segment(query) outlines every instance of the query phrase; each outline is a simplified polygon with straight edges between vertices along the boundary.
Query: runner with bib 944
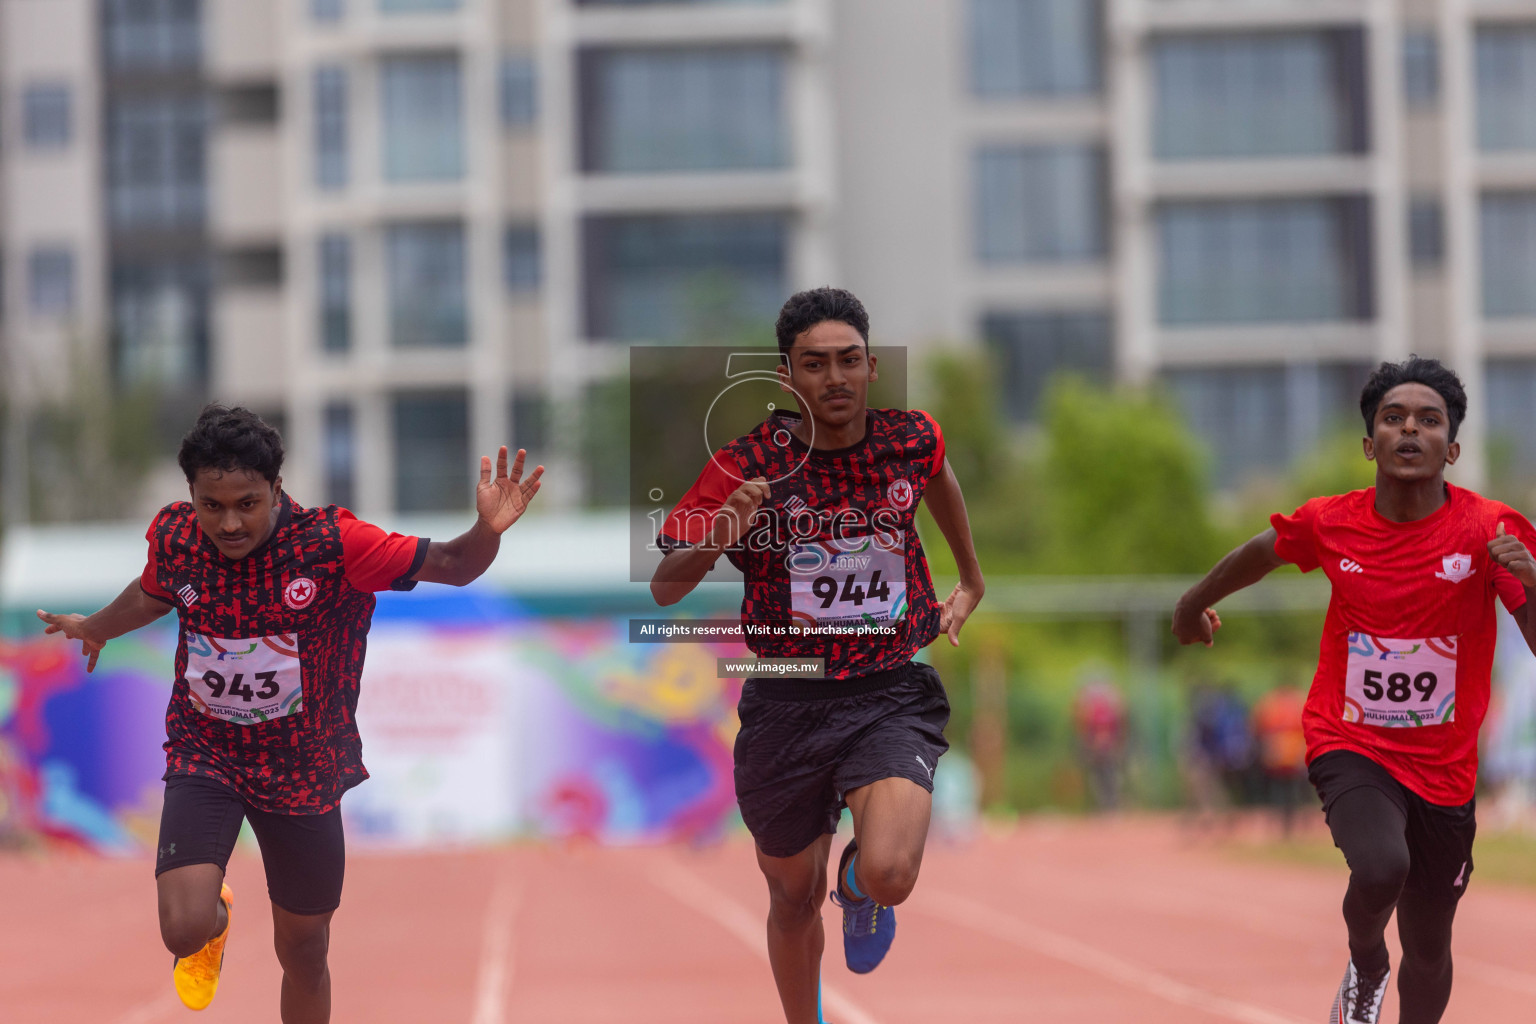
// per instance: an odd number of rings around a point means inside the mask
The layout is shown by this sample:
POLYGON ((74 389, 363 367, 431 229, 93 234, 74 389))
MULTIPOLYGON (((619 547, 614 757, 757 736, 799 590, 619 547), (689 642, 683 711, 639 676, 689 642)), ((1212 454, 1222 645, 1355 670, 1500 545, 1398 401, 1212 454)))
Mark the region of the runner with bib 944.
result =
POLYGON ((1286 563, 1326 573, 1332 588, 1316 671, 1303 716, 1309 777, 1321 797, 1328 826, 1351 871, 1343 905, 1350 959, 1330 1012, 1329 1024, 1377 1024, 1390 969, 1384 931, 1395 908, 1402 951, 1398 982, 1401 1024, 1437 1024, 1448 1003, 1452 985, 1451 923, 1472 871, 1478 731, 1488 708, 1496 632, 1495 599, 1504 603, 1535 653, 1536 533, 1525 517, 1503 504, 1445 482, 1445 471, 1461 454, 1455 438, 1468 404, 1460 379, 1437 361, 1414 356, 1399 364, 1381 363, 1361 392, 1365 457, 1376 464, 1375 487, 1308 501, 1291 515, 1274 514, 1271 527, 1229 553, 1177 603, 1172 628, 1181 643, 1211 643, 1220 621, 1212 605, 1286 563))

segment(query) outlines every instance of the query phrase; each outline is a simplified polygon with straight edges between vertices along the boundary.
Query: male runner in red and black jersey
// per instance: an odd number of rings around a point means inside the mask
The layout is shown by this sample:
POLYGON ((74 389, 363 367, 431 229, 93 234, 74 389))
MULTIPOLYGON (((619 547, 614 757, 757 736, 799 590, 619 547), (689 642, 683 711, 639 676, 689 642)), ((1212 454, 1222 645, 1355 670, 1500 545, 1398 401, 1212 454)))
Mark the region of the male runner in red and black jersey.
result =
POLYGON ((665 523, 657 541, 667 553, 653 576, 652 592, 661 605, 673 604, 694 588, 723 553, 745 574, 744 625, 810 627, 803 635, 748 636, 747 645, 762 658, 824 658, 824 679, 751 678, 742 688, 735 756, 735 790, 769 888, 768 955, 789 1024, 819 1022, 819 965, 824 943, 820 914, 830 843, 844 805, 852 812, 855 837, 843 852, 833 898, 844 910, 844 949, 851 970, 869 972, 882 960, 895 931, 893 906, 905 900, 916 882, 930 816, 933 771, 947 744, 942 733, 950 712, 943 686, 933 668, 912 661, 915 653, 945 631, 953 644, 984 590, 959 486, 947 462, 940 427, 924 412, 866 408, 867 391, 877 366, 868 349, 869 317, 858 299, 842 289, 824 288, 796 294, 785 303, 775 327, 781 353, 780 387, 794 395, 802 413, 776 412, 758 428, 720 449, 665 523), (941 605, 936 597, 916 529, 916 506, 924 499, 956 557, 961 582, 941 605))
POLYGON ((1287 562, 1307 572, 1321 567, 1333 585, 1316 671, 1303 716, 1310 779, 1322 798, 1328 825, 1351 870, 1343 908, 1351 958, 1330 1014, 1330 1024, 1376 1023, 1390 970, 1384 931, 1395 907, 1403 953, 1398 982, 1401 1024, 1435 1024, 1445 1011, 1452 984, 1451 934, 1453 917, 1472 870, 1478 731, 1488 706, 1496 629, 1494 600, 1503 602, 1536 652, 1536 619, 1529 599, 1536 590, 1536 530, 1508 506, 1446 483, 1443 471, 1460 455, 1455 437, 1467 407, 1460 379, 1438 361, 1413 357, 1401 364, 1384 363, 1372 374, 1361 395, 1365 457, 1377 462, 1375 487, 1311 500, 1226 556, 1179 601, 1172 628, 1182 643, 1211 643, 1220 621, 1211 605, 1287 562))
POLYGON ((498 552, 500 534, 517 521, 538 489, 542 466, 522 480, 522 450, 508 475, 506 447, 500 449, 494 479, 490 459, 483 456, 476 498, 478 518, 469 531, 445 543, 387 533, 338 507, 303 508, 281 489, 282 442, 276 431, 245 408, 207 407, 178 451, 192 499, 163 508, 149 529, 147 567, 111 604, 92 615, 38 613, 48 630, 80 641, 91 671, 104 644, 175 609, 181 624, 173 689, 167 712, 167 773, 156 869, 161 934, 176 959, 172 981, 186 1006, 206 1008, 217 990, 233 900, 223 875, 243 820, 249 820, 262 851, 273 915, 276 953, 282 967, 281 1018, 286 1024, 323 1024, 330 1018, 329 923, 341 897, 345 853, 339 803, 344 792, 366 779, 355 715, 375 590, 411 590, 420 580, 462 586, 481 576, 498 552))

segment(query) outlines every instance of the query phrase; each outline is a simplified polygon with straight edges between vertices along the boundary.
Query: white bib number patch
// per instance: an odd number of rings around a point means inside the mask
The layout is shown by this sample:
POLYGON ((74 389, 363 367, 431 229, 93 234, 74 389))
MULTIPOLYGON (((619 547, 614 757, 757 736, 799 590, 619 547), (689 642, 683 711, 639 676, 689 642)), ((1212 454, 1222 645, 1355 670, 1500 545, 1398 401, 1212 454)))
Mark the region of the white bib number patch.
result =
POLYGON ((216 638, 187 633, 188 662, 185 677, 192 701, 201 713, 228 722, 245 726, 263 723, 302 711, 302 676, 297 633, 244 639, 216 638))
POLYGON ((905 616, 907 608, 904 540, 899 534, 883 533, 868 536, 791 545, 787 559, 790 576, 792 615, 796 622, 806 626, 829 625, 879 625, 896 623, 905 616))
POLYGON ((1457 658, 1457 637, 1398 639, 1376 637, 1363 633, 1349 633, 1343 720, 1373 726, 1411 728, 1444 724, 1454 720, 1457 658))

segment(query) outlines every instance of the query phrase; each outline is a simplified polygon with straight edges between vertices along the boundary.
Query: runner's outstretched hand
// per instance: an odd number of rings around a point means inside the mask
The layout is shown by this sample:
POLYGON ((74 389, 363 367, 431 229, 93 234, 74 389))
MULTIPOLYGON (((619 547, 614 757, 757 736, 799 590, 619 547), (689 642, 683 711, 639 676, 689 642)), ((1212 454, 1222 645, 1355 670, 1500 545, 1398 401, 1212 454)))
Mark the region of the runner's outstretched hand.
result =
POLYGON ((745 482, 732 493, 715 516, 711 536, 712 546, 719 548, 730 548, 735 546, 746 533, 759 507, 770 495, 770 486, 764 477, 758 477, 745 482))
POLYGON ((93 671, 105 642, 86 637, 83 627, 86 617, 79 614, 57 614, 38 609, 36 613, 39 619, 48 624, 44 634, 63 633, 68 640, 80 640, 82 655, 88 657, 87 672, 93 671))
POLYGON ((1197 611, 1186 609, 1182 604, 1175 608, 1172 626, 1172 631, 1182 645, 1187 645, 1198 642, 1208 647, 1212 647, 1214 643, 1214 632, 1221 627, 1221 620, 1213 607, 1197 611))
POLYGON ((1499 522, 1495 536, 1487 545, 1490 553, 1497 563, 1507 570, 1528 589, 1536 589, 1536 561, 1523 543, 1516 537, 1506 533, 1504 524, 1499 522))
POLYGON ((962 583, 957 585, 941 606, 940 631, 947 635, 952 646, 959 647, 959 631, 979 602, 981 595, 967 588, 962 583))
POLYGON ((502 533, 520 518, 539 489, 544 466, 540 465, 526 479, 522 480, 526 451, 519 448, 509 476, 508 467, 508 447, 500 446, 496 462, 496 473, 493 480, 490 457, 481 457, 480 477, 476 490, 476 507, 480 518, 497 534, 502 533))

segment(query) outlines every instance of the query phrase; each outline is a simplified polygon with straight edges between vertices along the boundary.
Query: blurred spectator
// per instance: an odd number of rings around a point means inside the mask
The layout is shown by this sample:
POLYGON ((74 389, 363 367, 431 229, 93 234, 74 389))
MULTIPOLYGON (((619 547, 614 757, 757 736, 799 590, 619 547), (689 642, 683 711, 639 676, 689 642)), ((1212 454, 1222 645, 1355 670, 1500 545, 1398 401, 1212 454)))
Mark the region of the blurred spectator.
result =
POLYGON ((1196 687, 1191 697, 1190 720, 1184 754, 1185 776, 1196 824, 1225 823, 1235 789, 1241 794, 1243 778, 1252 763, 1252 743, 1246 707, 1229 684, 1215 685, 1203 683, 1196 687))
POLYGON ((1119 806, 1121 795, 1121 779, 1124 767, 1127 729, 1126 712, 1122 696, 1114 686, 1103 680, 1090 680, 1080 688, 1074 706, 1074 721, 1079 748, 1094 809, 1113 810, 1119 806))
POLYGON ((1252 715, 1252 727, 1263 777, 1266 802, 1277 809, 1283 835, 1288 839, 1292 832, 1296 807, 1300 805, 1306 785, 1305 770, 1306 743, 1302 728, 1302 716, 1306 695, 1292 683, 1286 682, 1269 691, 1255 705, 1252 715))

